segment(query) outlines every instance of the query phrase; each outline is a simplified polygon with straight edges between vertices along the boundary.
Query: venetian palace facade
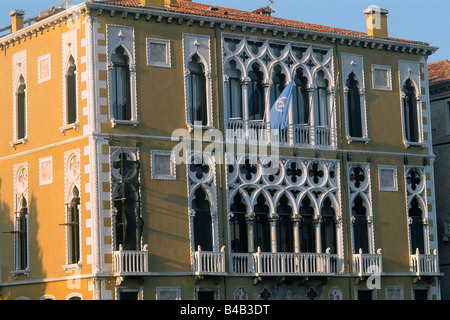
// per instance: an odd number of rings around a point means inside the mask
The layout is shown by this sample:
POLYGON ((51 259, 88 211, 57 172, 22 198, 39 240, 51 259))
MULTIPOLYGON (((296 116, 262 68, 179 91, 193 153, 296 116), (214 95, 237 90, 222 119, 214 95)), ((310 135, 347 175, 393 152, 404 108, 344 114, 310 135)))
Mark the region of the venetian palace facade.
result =
POLYGON ((440 299, 433 165, 427 67, 427 57, 438 49, 426 43, 388 37, 387 10, 372 6, 355 18, 367 23, 367 33, 352 31, 275 18, 269 7, 247 12, 180 0, 106 0, 57 7, 43 13, 28 24, 22 10, 11 11, 11 33, 0 37, 1 99, 0 171, 1 267, 1 299, 82 299, 86 300, 135 299, 273 299, 440 299), (271 134, 269 110, 286 85, 295 81, 287 128, 276 135, 271 134))

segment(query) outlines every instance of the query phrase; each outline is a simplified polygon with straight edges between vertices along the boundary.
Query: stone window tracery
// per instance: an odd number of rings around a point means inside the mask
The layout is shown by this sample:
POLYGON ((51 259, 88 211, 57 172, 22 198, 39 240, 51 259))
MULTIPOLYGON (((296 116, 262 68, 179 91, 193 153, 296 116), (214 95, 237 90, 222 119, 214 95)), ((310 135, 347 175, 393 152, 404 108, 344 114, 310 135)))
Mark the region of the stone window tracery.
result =
POLYGON ((266 40, 254 37, 239 37, 235 35, 223 35, 224 65, 224 91, 226 95, 226 103, 230 104, 231 97, 231 91, 226 89, 229 84, 232 66, 236 66, 242 77, 242 117, 238 117, 228 108, 225 112, 226 128, 230 130, 242 130, 249 133, 247 140, 268 141, 273 138, 269 135, 270 118, 269 112, 272 104, 290 81, 294 80, 295 88, 290 111, 288 128, 279 135, 280 143, 293 145, 331 147, 335 147, 335 136, 334 132, 335 124, 333 65, 332 48, 324 46, 313 46, 306 44, 283 41, 266 40))
POLYGON ((228 170, 227 181, 227 189, 229 209, 229 222, 232 229, 230 241, 233 245, 232 252, 264 252, 311 252, 315 253, 325 252, 338 254, 342 253, 342 243, 339 202, 339 188, 337 180, 339 167, 337 162, 323 159, 281 158, 279 170, 275 172, 265 172, 264 167, 268 165, 267 160, 252 158, 242 154, 227 157, 227 166, 228 170), (236 244, 244 241, 248 242, 238 248, 236 244))

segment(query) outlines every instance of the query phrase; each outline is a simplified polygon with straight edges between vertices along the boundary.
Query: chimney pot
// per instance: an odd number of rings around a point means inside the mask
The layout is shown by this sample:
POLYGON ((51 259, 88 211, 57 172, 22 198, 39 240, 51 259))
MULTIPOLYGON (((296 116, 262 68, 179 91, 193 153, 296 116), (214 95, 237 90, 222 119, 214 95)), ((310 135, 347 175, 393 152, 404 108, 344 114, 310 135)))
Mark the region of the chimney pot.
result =
POLYGON ((11 32, 13 33, 23 28, 24 26, 24 16, 25 12, 26 11, 17 9, 10 12, 11 22, 11 32))
POLYGON ((388 38, 388 33, 387 14, 390 12, 386 9, 383 9, 375 5, 369 6, 369 7, 363 11, 366 16, 367 30, 367 34, 377 37, 388 38))

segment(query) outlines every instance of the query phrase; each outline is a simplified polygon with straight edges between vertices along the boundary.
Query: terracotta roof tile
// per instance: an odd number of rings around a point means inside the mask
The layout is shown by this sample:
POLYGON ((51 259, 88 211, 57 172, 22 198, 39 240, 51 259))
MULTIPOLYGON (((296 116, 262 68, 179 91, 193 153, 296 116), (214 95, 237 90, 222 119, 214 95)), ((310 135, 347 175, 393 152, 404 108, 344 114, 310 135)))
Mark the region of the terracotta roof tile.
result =
MULTIPOLYGON (((197 3, 189 1, 178 0, 178 6, 173 6, 167 7, 168 11, 187 14, 233 20, 247 22, 259 23, 285 27, 296 28, 306 30, 354 36, 368 38, 373 38, 367 33, 332 27, 290 20, 252 12, 197 3)), ((138 0, 99 0, 95 2, 135 7, 143 7, 138 0)), ((416 44, 425 45, 429 45, 429 43, 392 38, 388 38, 391 40, 416 44)))
POLYGON ((428 72, 429 80, 431 84, 436 84, 443 81, 449 81, 450 79, 450 61, 448 60, 441 60, 441 61, 429 63, 428 66, 428 72))
POLYGON ((143 5, 137 0, 105 0, 101 1, 95 1, 98 2, 122 6, 133 7, 143 7, 143 5))

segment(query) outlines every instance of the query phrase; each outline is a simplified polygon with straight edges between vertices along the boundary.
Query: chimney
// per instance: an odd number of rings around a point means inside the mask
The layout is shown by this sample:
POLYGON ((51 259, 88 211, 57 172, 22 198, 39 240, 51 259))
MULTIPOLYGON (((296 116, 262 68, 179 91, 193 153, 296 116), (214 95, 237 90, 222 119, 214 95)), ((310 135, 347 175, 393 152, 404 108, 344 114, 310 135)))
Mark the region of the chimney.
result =
POLYGON ((17 10, 17 9, 10 12, 11 22, 11 32, 13 33, 23 28, 24 26, 24 17, 25 11, 23 10, 17 10))
POLYGON ((164 8, 166 5, 171 6, 177 6, 177 0, 139 0, 140 3, 144 6, 155 7, 164 8))
POLYGON ((386 9, 383 9, 377 6, 373 5, 369 7, 363 11, 366 16, 367 28, 367 33, 372 36, 377 37, 388 38, 388 33, 387 14, 390 12, 386 9))

